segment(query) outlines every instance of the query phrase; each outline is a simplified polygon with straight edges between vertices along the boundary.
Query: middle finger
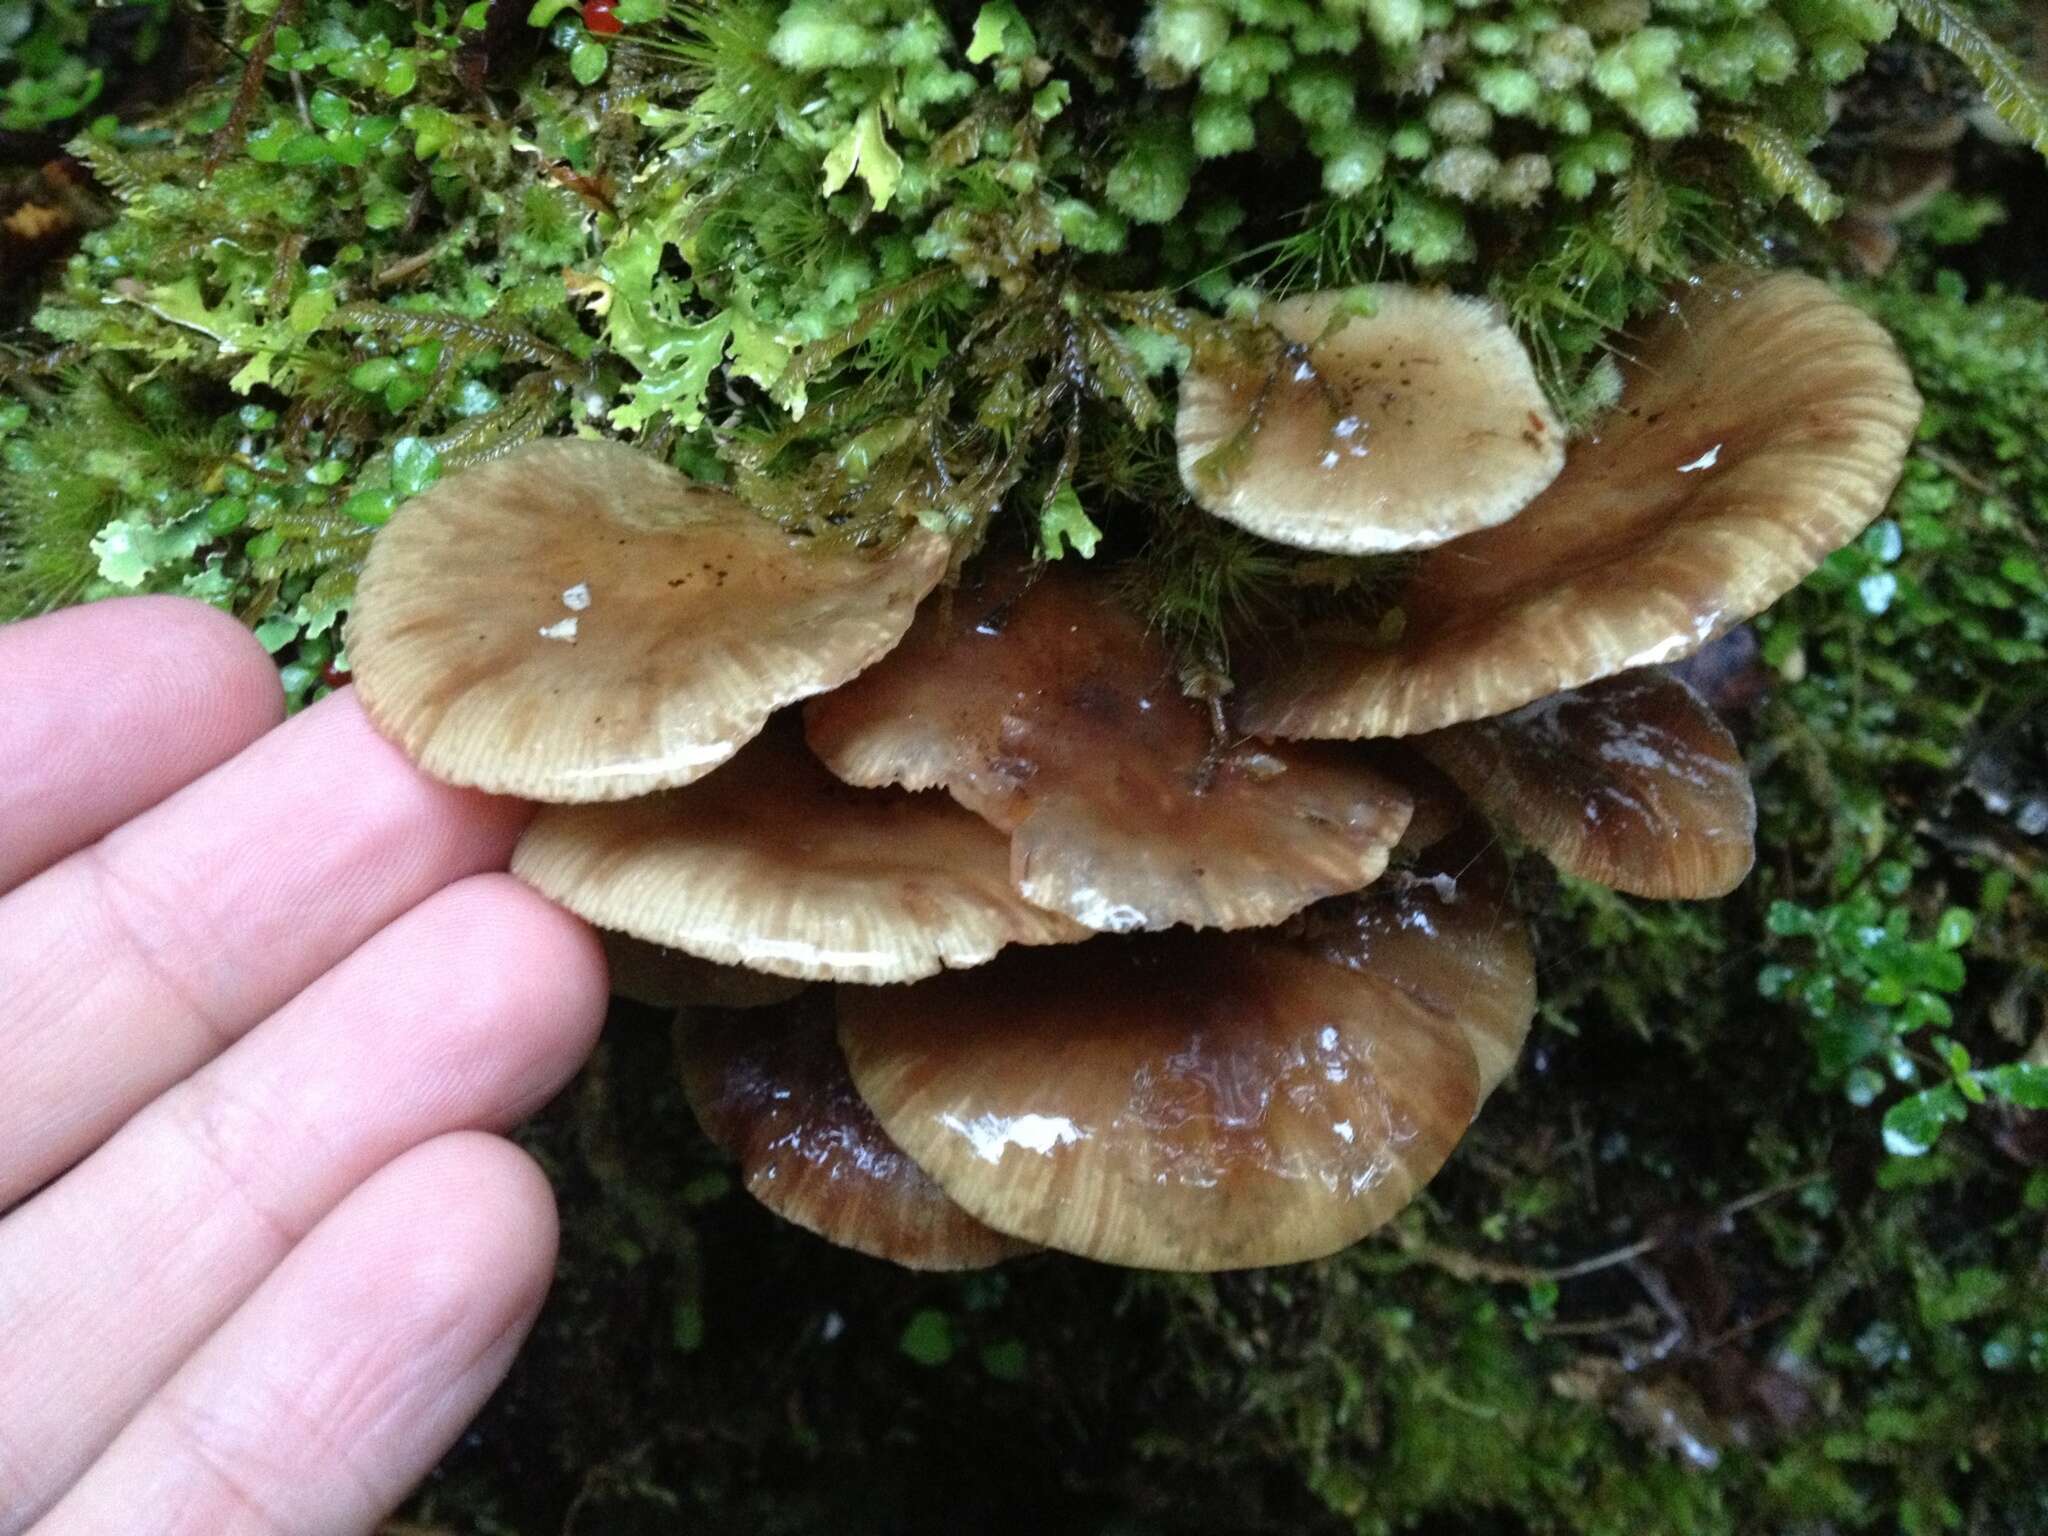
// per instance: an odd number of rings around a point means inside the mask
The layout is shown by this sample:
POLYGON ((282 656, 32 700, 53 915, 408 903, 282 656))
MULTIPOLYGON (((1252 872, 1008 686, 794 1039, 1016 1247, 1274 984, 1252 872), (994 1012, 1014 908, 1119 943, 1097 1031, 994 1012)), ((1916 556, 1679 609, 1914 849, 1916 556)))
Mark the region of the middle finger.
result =
POLYGON ((529 808, 428 781, 370 728, 350 690, 319 704, 127 826, 0 898, 0 1057, 9 1075, 0 1110, 0 1211, 77 1159, 158 1093, 205 1062, 396 917, 451 881, 503 864, 529 808))

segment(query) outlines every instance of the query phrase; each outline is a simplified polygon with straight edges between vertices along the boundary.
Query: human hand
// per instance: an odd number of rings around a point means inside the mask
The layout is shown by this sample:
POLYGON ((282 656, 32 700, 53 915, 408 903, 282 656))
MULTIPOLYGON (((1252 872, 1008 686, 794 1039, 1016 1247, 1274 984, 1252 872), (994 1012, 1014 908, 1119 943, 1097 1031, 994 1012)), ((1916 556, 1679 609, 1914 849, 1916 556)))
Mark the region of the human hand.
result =
POLYGON ((590 932, 501 873, 526 808, 428 782, 372 731, 347 690, 285 724, 275 670, 241 626, 199 604, 151 598, 110 602, 0 629, 0 1286, 0 1534, 368 1532, 478 1411, 530 1327, 552 1272, 556 1232, 551 1192, 530 1160, 496 1135, 555 1094, 589 1049, 604 1010, 604 965, 590 932))

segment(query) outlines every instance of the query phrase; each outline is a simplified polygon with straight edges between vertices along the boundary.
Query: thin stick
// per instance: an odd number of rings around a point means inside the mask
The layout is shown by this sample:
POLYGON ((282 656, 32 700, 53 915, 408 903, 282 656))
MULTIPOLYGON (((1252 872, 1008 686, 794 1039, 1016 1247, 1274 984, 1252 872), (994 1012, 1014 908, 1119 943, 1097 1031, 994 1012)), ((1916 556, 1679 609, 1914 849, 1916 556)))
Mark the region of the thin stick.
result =
MULTIPOLYGON (((1537 1267, 1483 1257, 1420 1240, 1403 1244, 1408 1255, 1461 1279, 1525 1285, 1554 1284, 1584 1276, 1641 1258, 1674 1241, 1676 1236, 1644 1237, 1614 1249, 1562 1267, 1537 1267)), ((1819 1181, 1827 1175, 1816 1172, 1760 1190, 1719 1207, 1705 1225, 1710 1229, 1743 1212, 1819 1181)))

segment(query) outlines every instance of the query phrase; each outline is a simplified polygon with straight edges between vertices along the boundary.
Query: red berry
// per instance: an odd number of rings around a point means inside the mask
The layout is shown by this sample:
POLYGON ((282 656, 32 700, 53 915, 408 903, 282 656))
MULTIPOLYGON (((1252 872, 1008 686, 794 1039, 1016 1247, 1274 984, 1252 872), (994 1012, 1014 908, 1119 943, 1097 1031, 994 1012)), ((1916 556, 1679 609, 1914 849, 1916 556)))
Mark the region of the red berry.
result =
POLYGON ((322 681, 330 688, 338 689, 347 685, 351 679, 351 674, 348 670, 342 669, 330 661, 322 671, 322 681))
POLYGON ((585 28, 590 33, 601 35, 615 35, 623 31, 623 25, 615 15, 615 0, 584 0, 582 15, 585 28))

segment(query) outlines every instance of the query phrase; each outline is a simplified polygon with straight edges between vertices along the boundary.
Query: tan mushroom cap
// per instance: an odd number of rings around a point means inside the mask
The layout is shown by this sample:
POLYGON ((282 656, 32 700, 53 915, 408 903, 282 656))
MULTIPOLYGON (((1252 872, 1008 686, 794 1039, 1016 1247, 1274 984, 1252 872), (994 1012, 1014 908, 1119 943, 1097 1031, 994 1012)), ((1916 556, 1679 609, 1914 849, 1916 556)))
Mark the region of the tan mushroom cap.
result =
POLYGON ((1268 307, 1263 317, 1286 343, 1249 358, 1220 345, 1205 349, 1180 383, 1177 433, 1181 478, 1206 510, 1257 535, 1297 547, 1356 555, 1425 548, 1512 517, 1556 477, 1564 462, 1564 433, 1536 378, 1530 358, 1495 306, 1479 299, 1391 284, 1291 298, 1268 307), (1361 293, 1374 311, 1363 317, 1352 310, 1361 293))
POLYGON ((1033 581, 1014 567, 929 605, 895 654, 851 685, 806 707, 808 739, 830 768, 852 783, 948 788, 958 801, 1011 835, 1011 876, 1024 897, 1096 929, 1270 926, 1322 896, 1360 888, 1378 876, 1409 818, 1406 793, 1347 751, 1243 743, 1218 752, 1203 710, 1181 694, 1167 653, 1100 578, 1052 568, 1033 581))
POLYGON ((652 1006, 745 1009, 765 1007, 788 1001, 806 988, 806 982, 716 963, 616 932, 599 930, 599 938, 606 957, 613 994, 652 1006))
POLYGON ((836 1038, 830 1006, 792 1008, 783 1019, 690 1016, 677 1022, 676 1045, 686 1095, 705 1133, 737 1159, 748 1192, 775 1213, 839 1245, 918 1270, 960 1270, 987 1267, 1031 1248, 974 1220, 891 1141, 854 1089, 836 1038))
POLYGON ((777 707, 838 685, 893 647, 949 562, 947 540, 915 527, 885 556, 793 538, 722 490, 697 485, 655 460, 617 443, 551 439, 454 475, 405 505, 373 544, 356 596, 349 641, 357 689, 373 721, 428 773, 447 782, 557 803, 621 799, 692 781, 731 756, 777 707))
POLYGON ((1086 936, 1075 923, 1026 903, 1011 887, 1002 836, 944 797, 853 789, 833 779, 804 749, 793 719, 765 732, 722 771, 686 788, 615 804, 547 807, 538 816, 514 852, 512 872, 553 900, 597 925, 716 962, 798 979, 888 983, 928 976, 945 967, 981 965, 1006 944, 1060 944, 1086 936))
POLYGON ((1690 687, 1661 668, 1626 673, 1527 705, 1520 710, 1415 738, 1416 748, 1440 766, 1493 821, 1511 828, 1566 873, 1630 894, 1661 899, 1703 899, 1725 895, 1743 881, 1754 862, 1755 802, 1739 748, 1726 727, 1690 687))
POLYGON ((1456 835, 1434 842, 1415 864, 1357 897, 1325 904, 1309 915, 1303 938, 1327 961, 1367 973, 1460 1030, 1476 1061, 1482 1103, 1511 1071, 1531 1027, 1538 999, 1534 963, 1526 925, 1512 901, 1511 867, 1485 828, 1469 820, 1456 835))
POLYGON ((1651 334, 1627 370, 1622 402, 1595 437, 1577 444, 1557 482, 1514 520, 1434 550, 1422 559, 1403 597, 1407 627, 1391 646, 1337 633, 1314 638, 1305 655, 1252 682, 1241 692, 1240 723, 1271 736, 1345 739, 1418 733, 1506 711, 1620 671, 1681 658, 1776 600, 1881 511, 1902 470, 1921 404, 1897 347, 1875 322, 1816 280, 1794 273, 1765 276, 1721 274, 1701 284, 1651 334))
POLYGON ((856 1086, 893 1139, 980 1221, 1027 1240, 1111 1263, 1175 1270, 1209 1270, 1302 1261, 1335 1252, 1393 1216, 1438 1169, 1474 1117, 1482 1076, 1463 1026, 1374 957, 1353 970, 1272 935, 1173 933, 1098 940, 1072 949, 1005 956, 987 968, 897 989, 840 989, 840 1036, 856 1086))

